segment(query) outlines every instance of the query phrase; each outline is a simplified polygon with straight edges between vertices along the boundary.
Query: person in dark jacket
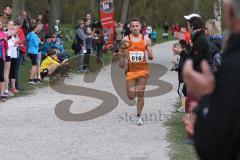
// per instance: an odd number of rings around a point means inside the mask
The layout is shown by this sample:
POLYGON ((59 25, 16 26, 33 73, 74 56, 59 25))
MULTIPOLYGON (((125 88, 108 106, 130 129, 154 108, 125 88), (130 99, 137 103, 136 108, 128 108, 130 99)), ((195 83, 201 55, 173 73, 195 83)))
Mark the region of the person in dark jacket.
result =
POLYGON ((192 61, 187 61, 185 64, 183 73, 185 82, 186 82, 190 90, 200 101, 195 110, 196 116, 193 120, 192 125, 194 125, 194 134, 195 146, 200 159, 203 160, 240 160, 240 98, 239 94, 240 88, 240 45, 239 46, 240 38, 240 13, 239 9, 240 5, 240 0, 229 0, 224 2, 225 15, 225 19, 226 24, 231 32, 230 36, 223 54, 222 65, 215 75, 211 72, 210 67, 206 62, 207 61, 202 62, 202 73, 196 72, 193 68, 192 61))
MULTIPOLYGON (((205 35, 204 24, 200 16, 196 14, 192 14, 184 17, 189 21, 189 30, 192 35, 191 38, 191 44, 188 44, 185 39, 185 36, 181 33, 179 32, 175 33, 175 37, 180 41, 178 42, 182 45, 182 49, 181 47, 174 47, 173 50, 175 54, 179 54, 182 62, 180 66, 181 70, 183 67, 183 65, 188 58, 193 60, 194 65, 194 69, 200 72, 201 72, 200 64, 202 60, 207 60, 210 64, 211 58, 211 54, 210 50, 209 43, 207 36, 205 35)), ((189 91, 188 94, 186 101, 186 111, 189 112, 191 111, 191 108, 189 108, 189 104, 194 101, 196 101, 196 99, 189 91)))
POLYGON ((78 37, 82 42, 82 46, 81 50, 77 53, 78 55, 78 73, 83 74, 84 72, 84 67, 83 69, 84 61, 84 55, 86 52, 86 36, 84 30, 84 21, 82 20, 78 20, 76 26, 76 32, 78 37))

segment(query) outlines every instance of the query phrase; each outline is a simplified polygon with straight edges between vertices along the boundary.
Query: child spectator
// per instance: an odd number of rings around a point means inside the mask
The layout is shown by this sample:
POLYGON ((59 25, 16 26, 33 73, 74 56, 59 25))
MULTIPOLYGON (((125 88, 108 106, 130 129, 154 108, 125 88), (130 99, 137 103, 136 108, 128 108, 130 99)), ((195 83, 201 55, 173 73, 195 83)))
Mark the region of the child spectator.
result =
POLYGON ((39 82, 39 80, 37 78, 37 69, 36 67, 37 63, 37 59, 39 48, 40 41, 38 36, 37 34, 41 29, 41 24, 33 23, 31 26, 31 32, 28 34, 26 40, 27 38, 28 50, 28 54, 31 59, 32 65, 32 67, 30 71, 29 82, 29 84, 38 84, 39 82))
POLYGON ((47 56, 43 62, 42 61, 41 68, 41 76, 42 78, 52 75, 56 70, 56 69, 62 65, 64 65, 67 61, 68 60, 63 60, 65 61, 61 62, 58 60, 56 51, 54 49, 50 49, 47 54, 47 56))
POLYGON ((41 33, 43 30, 43 25, 40 21, 40 24, 38 21, 39 30, 38 34, 39 40, 40 41, 38 53, 37 58, 37 63, 36 67, 37 75, 36 74, 37 78, 37 82, 40 83, 41 81, 40 69, 41 61, 42 58, 40 49, 42 48, 42 44, 43 45, 45 40, 44 39, 45 36, 41 33))
POLYGON ((7 34, 3 31, 4 27, 4 24, 2 20, 0 20, 0 101, 4 101, 7 99, 5 99, 3 94, 4 92, 4 62, 6 58, 6 54, 8 47, 7 38, 7 34))
POLYGON ((152 33, 152 38, 153 44, 154 46, 157 42, 157 33, 155 29, 154 29, 152 33))
POLYGON ((89 69, 90 66, 90 58, 93 52, 93 44, 94 38, 92 34, 91 28, 89 27, 87 27, 86 30, 86 46, 87 52, 84 59, 85 59, 85 63, 89 69))

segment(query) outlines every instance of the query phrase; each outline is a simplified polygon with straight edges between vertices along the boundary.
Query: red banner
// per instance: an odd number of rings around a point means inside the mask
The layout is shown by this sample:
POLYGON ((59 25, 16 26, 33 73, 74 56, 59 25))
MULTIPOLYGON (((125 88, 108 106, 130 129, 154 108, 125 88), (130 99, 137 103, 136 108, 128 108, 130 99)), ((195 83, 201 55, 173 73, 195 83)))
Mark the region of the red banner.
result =
POLYGON ((102 24, 104 32, 104 42, 105 40, 104 50, 113 49, 114 47, 115 23, 115 14, 113 0, 99 0, 100 6, 100 20, 102 24))

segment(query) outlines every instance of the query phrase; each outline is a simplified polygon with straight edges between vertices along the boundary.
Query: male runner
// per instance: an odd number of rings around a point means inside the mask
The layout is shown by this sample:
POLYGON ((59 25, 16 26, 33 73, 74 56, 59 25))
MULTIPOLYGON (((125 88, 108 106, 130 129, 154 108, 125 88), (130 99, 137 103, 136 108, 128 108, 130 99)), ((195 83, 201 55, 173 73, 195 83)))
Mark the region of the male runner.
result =
POLYGON ((153 59, 151 44, 151 40, 149 38, 145 36, 140 33, 141 27, 140 21, 135 18, 130 21, 130 27, 131 33, 130 35, 123 38, 121 48, 120 46, 119 53, 119 66, 124 69, 126 69, 126 85, 127 95, 130 100, 135 100, 135 97, 137 97, 137 125, 143 125, 143 122, 141 116, 144 104, 144 94, 147 82, 147 80, 149 76, 149 69, 147 63, 146 57, 148 56, 148 59, 151 60, 153 59), (126 56, 126 61, 124 61, 124 56, 126 56))

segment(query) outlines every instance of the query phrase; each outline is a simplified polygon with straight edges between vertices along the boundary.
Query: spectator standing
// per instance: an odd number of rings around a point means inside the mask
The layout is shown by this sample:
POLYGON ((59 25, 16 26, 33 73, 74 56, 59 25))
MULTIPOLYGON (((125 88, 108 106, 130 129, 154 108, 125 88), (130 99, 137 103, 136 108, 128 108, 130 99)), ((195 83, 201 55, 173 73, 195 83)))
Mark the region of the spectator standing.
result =
POLYGON ((27 35, 30 31, 31 30, 30 25, 30 17, 29 17, 27 12, 26 11, 22 11, 21 14, 22 19, 23 17, 23 27, 25 36, 27 36, 27 35))
POLYGON ((39 82, 37 75, 37 58, 39 50, 40 38, 39 40, 38 33, 40 32, 42 25, 37 23, 33 23, 31 26, 31 31, 27 36, 26 38, 28 46, 28 54, 31 60, 32 66, 31 71, 30 69, 29 84, 38 84, 39 82))
POLYGON ((122 24, 121 23, 117 23, 117 25, 115 29, 116 41, 116 51, 118 52, 120 42, 122 41, 123 37, 123 31, 122 24))
POLYGON ((90 68, 90 62, 91 56, 93 52, 93 45, 94 37, 92 33, 92 31, 90 27, 87 27, 86 30, 86 46, 87 54, 86 52, 84 59, 86 60, 84 60, 86 65, 89 70, 90 68))
POLYGON ((101 22, 98 22, 95 33, 95 38, 97 50, 97 63, 102 63, 103 53, 104 37, 103 29, 102 26, 101 22))
POLYGON ((146 30, 146 34, 151 40, 152 30, 152 26, 150 25, 149 24, 146 30))
POLYGON ((152 38, 153 44, 154 46, 157 42, 157 33, 155 29, 154 29, 152 33, 152 38))
POLYGON ((81 42, 77 45, 81 45, 80 47, 82 48, 78 51, 77 52, 76 54, 78 55, 78 72, 81 74, 85 73, 84 72, 84 67, 83 69, 84 63, 84 55, 86 52, 86 36, 84 30, 84 21, 82 20, 78 20, 80 21, 77 21, 76 27, 76 31, 77 33, 76 38, 81 42))
POLYGON ((5 101, 6 99, 6 97, 4 97, 4 69, 6 57, 8 46, 8 37, 6 33, 4 32, 4 28, 5 24, 3 22, 5 21, 1 20, 0 21, 0 101, 5 101))
POLYGON ((165 21, 163 27, 163 32, 164 30, 163 34, 163 38, 168 39, 169 26, 167 21, 165 21))
POLYGON ((21 17, 17 17, 17 19, 15 21, 15 25, 18 26, 18 35, 19 41, 17 43, 18 47, 19 51, 18 49, 19 54, 18 55, 18 59, 16 67, 16 89, 20 91, 21 89, 19 78, 19 76, 20 66, 23 65, 24 57, 25 56, 27 51, 25 37, 23 26, 23 18, 21 17))
POLYGON ((180 26, 180 32, 184 35, 186 43, 189 45, 190 45, 191 41, 191 35, 187 30, 188 27, 187 24, 184 24, 180 26))
POLYGON ((8 46, 10 45, 11 47, 8 47, 4 68, 4 84, 5 86, 3 95, 5 99, 6 100, 7 100, 9 95, 13 95, 8 91, 9 77, 10 70, 11 64, 11 55, 9 50, 11 50, 14 45, 15 41, 13 42, 13 46, 10 39, 9 41, 9 38, 15 38, 13 37, 16 33, 15 32, 14 25, 14 21, 10 20, 10 22, 9 20, 6 26, 7 26, 7 32, 8 38, 7 44, 8 42, 8 46))
POLYGON ((194 69, 191 61, 187 61, 184 67, 184 78, 190 91, 200 100, 198 104, 195 104, 194 115, 192 115, 193 119, 188 124, 189 128, 194 134, 195 147, 199 156, 199 159, 204 160, 239 160, 240 156, 240 148, 239 144, 240 140, 240 129, 239 125, 240 121, 240 112, 239 108, 240 100, 239 96, 240 84, 240 65, 239 61, 240 57, 240 47, 239 43, 240 39, 240 13, 239 11, 240 1, 236 0, 227 0, 223 1, 225 12, 225 21, 229 31, 230 31, 230 35, 223 53, 222 61, 222 65, 215 75, 211 72, 209 64, 205 61, 202 62, 202 72, 196 72, 194 69))
MULTIPOLYGON (((11 19, 12 13, 12 7, 8 5, 7 4, 4 8, 3 14, 4 13, 1 17, 0 15, 0 20, 1 20, 3 24, 6 25, 10 19, 11 19)), ((6 30, 6 26, 5 26, 4 26, 4 30, 6 30)))
MULTIPOLYGON (((11 87, 10 92, 14 94, 16 94, 20 93, 20 91, 16 89, 16 80, 17 68, 18 58, 19 60, 18 51, 19 47, 18 49, 19 43, 18 45, 19 40, 18 33, 18 26, 14 26, 13 29, 13 35, 9 35, 8 46, 9 46, 8 51, 8 55, 11 59, 10 64, 11 64, 10 67, 9 78, 11 83, 11 87)), ((7 92, 7 90, 9 88, 5 88, 7 92)), ((5 85, 5 86, 9 87, 6 85, 5 85)))

